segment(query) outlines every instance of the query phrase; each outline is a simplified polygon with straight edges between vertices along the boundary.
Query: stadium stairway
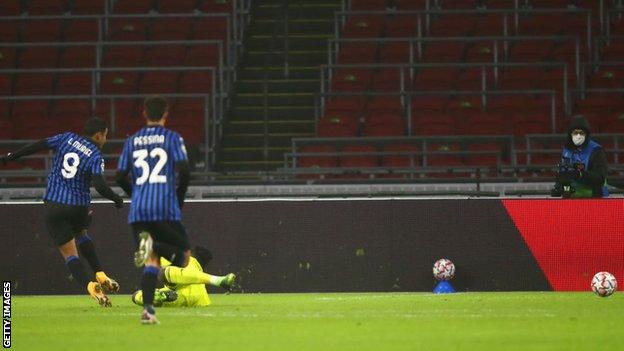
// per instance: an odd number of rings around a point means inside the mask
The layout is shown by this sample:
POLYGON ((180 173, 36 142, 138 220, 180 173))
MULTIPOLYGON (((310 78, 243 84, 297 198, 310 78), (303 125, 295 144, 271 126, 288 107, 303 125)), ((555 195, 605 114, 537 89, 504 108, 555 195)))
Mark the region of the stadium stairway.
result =
POLYGON ((319 65, 327 62, 327 39, 334 36, 333 13, 341 9, 341 0, 294 1, 290 0, 264 0, 253 3, 252 19, 244 46, 245 52, 238 68, 238 79, 232 95, 232 106, 228 114, 217 159, 217 169, 222 172, 261 171, 271 171, 283 165, 283 153, 290 151, 291 139, 297 137, 311 137, 315 136, 314 97, 319 89, 319 65))

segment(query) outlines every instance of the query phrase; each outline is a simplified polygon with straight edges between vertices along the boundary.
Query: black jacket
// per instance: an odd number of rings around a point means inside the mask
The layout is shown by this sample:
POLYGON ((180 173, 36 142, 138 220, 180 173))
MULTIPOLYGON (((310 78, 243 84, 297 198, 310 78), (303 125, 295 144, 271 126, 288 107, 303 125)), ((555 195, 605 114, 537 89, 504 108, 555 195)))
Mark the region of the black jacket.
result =
MULTIPOLYGON (((608 169, 606 153, 603 148, 598 148, 592 152, 590 156, 587 169, 578 171, 574 171, 567 173, 559 173, 556 180, 554 195, 558 195, 555 190, 563 188, 562 186, 572 180, 591 187, 593 193, 593 197, 602 197, 602 191, 606 178, 608 169)), ((572 122, 566 136, 566 143, 565 148, 572 150, 586 146, 591 141, 591 132, 587 120, 583 117, 575 117, 572 122), (577 147, 572 141, 571 132, 575 129, 583 129, 586 133, 585 141, 582 145, 577 147)))

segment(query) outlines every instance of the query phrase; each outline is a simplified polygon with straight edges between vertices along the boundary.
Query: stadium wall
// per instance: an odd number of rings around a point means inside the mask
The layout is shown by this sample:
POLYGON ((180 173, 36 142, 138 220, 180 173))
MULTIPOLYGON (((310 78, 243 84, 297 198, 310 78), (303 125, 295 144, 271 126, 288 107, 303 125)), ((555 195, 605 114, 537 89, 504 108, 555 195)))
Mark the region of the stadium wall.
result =
MULTIPOLYGON (((443 257, 453 260, 458 270, 453 285, 460 291, 587 290, 592 275, 599 270, 611 271, 619 278, 624 276, 624 200, 494 200, 446 199, 414 200, 342 200, 320 199, 312 201, 299 200, 190 202, 184 207, 184 218, 192 243, 209 247, 215 255, 208 270, 215 273, 236 272, 240 277, 243 290, 249 292, 374 291, 430 291, 434 286, 431 270, 434 261, 443 257)), ((2 278, 13 280, 16 294, 65 294, 82 292, 69 280, 64 264, 45 229, 41 204, 15 204, 0 204, 0 234, 3 243, 0 247, 2 278)), ((106 269, 121 282, 123 292, 129 293, 136 289, 140 272, 132 263, 134 243, 125 219, 126 211, 116 211, 111 204, 95 204, 93 225, 90 232, 106 269)))

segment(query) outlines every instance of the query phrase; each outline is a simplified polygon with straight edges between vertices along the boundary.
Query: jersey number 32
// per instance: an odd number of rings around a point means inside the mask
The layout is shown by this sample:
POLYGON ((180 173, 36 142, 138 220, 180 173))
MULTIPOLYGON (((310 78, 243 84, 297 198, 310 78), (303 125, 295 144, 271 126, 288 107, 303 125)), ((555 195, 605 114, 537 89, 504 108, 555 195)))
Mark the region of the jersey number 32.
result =
POLYGON ((133 152, 134 166, 141 169, 141 173, 139 177, 136 178, 136 185, 141 185, 147 182, 151 184, 154 183, 166 183, 167 179, 166 175, 159 174, 167 163, 168 157, 167 152, 161 148, 153 148, 150 153, 145 149, 137 150, 133 152), (147 160, 148 156, 153 159, 158 158, 154 167, 150 172, 150 166, 147 160))

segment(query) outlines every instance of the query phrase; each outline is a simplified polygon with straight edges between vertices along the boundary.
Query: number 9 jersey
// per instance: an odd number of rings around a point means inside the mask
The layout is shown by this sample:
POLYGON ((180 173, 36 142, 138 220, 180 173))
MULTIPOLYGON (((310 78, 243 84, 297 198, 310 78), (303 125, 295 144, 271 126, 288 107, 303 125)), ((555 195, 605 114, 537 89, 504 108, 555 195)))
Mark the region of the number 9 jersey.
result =
POLYGON ((44 201, 76 206, 88 206, 91 201, 90 187, 91 185, 92 175, 103 174, 105 166, 101 153, 98 147, 89 139, 72 132, 59 134, 46 139, 48 146, 56 152, 51 171, 48 176, 48 181, 44 201))
POLYGON ((176 163, 187 160, 187 154, 182 137, 177 133, 161 126, 146 126, 126 140, 118 165, 118 171, 129 173, 132 185, 132 199, 128 219, 129 223, 167 221, 181 221, 181 213, 176 192, 176 172, 175 167, 176 163))

